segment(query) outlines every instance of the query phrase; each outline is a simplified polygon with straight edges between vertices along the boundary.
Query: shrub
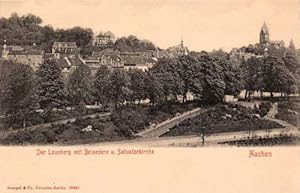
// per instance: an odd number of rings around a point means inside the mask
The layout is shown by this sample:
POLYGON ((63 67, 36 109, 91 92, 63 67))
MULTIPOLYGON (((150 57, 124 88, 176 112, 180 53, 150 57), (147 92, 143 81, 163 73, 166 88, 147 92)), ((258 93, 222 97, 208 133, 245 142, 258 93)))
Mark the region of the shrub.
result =
POLYGON ((83 115, 87 114, 87 110, 84 102, 80 102, 76 108, 76 111, 82 115, 83 115))
POLYGON ((96 130, 104 131, 105 126, 101 119, 93 119, 91 120, 91 124, 93 128, 94 129, 98 129, 96 130))
POLYGON ((83 128, 88 127, 86 126, 90 125, 91 121, 91 118, 87 117, 89 118, 77 117, 79 118, 76 118, 75 122, 72 124, 75 125, 80 128, 82 129, 83 128))
POLYGON ((129 130, 131 129, 122 128, 118 128, 115 130, 118 135, 119 136, 127 138, 129 138, 129 139, 133 137, 133 135, 131 131, 129 130))
POLYGON ((137 132, 142 129, 149 125, 149 121, 148 118, 141 110, 137 109, 123 109, 125 110, 120 110, 115 112, 111 117, 112 121, 117 127, 125 129, 128 129, 134 132, 137 132))
POLYGON ((286 110, 290 109, 291 110, 295 110, 294 107, 295 106, 292 102, 288 101, 282 101, 284 102, 280 102, 278 105, 279 110, 286 110))
POLYGON ((263 102, 260 104, 258 109, 256 109, 258 114, 262 117, 266 115, 267 115, 270 110, 272 106, 272 104, 269 100, 268 102, 263 102))

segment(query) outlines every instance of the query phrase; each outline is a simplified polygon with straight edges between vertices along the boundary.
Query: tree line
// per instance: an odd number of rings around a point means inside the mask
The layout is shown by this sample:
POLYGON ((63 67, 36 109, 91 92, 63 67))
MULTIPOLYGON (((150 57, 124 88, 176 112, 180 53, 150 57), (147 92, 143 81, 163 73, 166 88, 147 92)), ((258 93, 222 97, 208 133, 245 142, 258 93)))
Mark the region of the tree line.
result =
MULTIPOLYGON (((10 17, 6 18, 4 17, 0 18, 0 44, 2 44, 5 38, 9 45, 36 45, 36 47, 43 50, 47 52, 51 52, 52 45, 56 41, 71 42, 75 42, 81 49, 81 54, 91 54, 95 50, 100 49, 92 46, 92 39, 94 34, 91 28, 84 28, 77 26, 67 29, 54 28, 50 25, 42 26, 42 19, 38 16, 31 14, 20 16, 16 13, 13 13, 10 17)), ((109 46, 116 50, 124 52, 138 51, 139 52, 155 49, 155 45, 148 41, 143 41, 132 35, 126 37, 122 37, 116 40, 116 42, 109 46)))
POLYGON ((156 65, 146 72, 135 69, 127 71, 123 69, 113 69, 106 66, 100 67, 94 76, 89 67, 83 64, 79 65, 66 79, 63 78, 61 70, 54 60, 46 60, 35 73, 29 65, 18 64, 8 61, 2 61, 0 67, 0 102, 1 112, 7 114, 13 122, 22 120, 26 125, 26 119, 35 113, 37 109, 42 109, 44 118, 50 117, 54 109, 62 109, 66 107, 76 107, 83 104, 92 104, 96 102, 106 106, 112 105, 115 109, 130 105, 138 105, 144 100, 148 100, 151 105, 165 104, 171 101, 177 101, 180 97, 183 103, 187 100, 187 94, 191 93, 195 99, 206 104, 214 104, 222 102, 225 95, 239 95, 242 89, 246 89, 246 98, 250 97, 252 91, 270 92, 272 98, 273 92, 281 92, 285 96, 299 91, 299 64, 295 57, 292 53, 286 53, 281 57, 271 55, 259 58, 251 58, 239 66, 230 61, 226 53, 214 52, 210 53, 202 52, 193 52, 189 55, 171 59, 161 58, 156 65))
POLYGON ((267 56, 257 58, 253 57, 246 61, 241 64, 242 73, 241 74, 243 82, 244 87, 246 90, 245 94, 245 98, 250 98, 255 91, 259 91, 262 95, 263 92, 269 92, 272 99, 274 92, 280 93, 284 98, 288 98, 289 95, 295 93, 299 93, 300 87, 300 71, 298 57, 296 50, 287 48, 282 48, 271 51, 267 56))
POLYGON ((4 17, 0 18, 0 38, 1 44, 5 39, 9 45, 31 45, 35 44, 37 47, 42 49, 50 53, 53 42, 58 41, 75 41, 78 46, 84 46, 90 43, 93 36, 93 32, 90 28, 75 27, 68 29, 54 29, 51 25, 42 26, 42 19, 38 16, 31 14, 20 16, 17 13, 13 13, 8 19, 4 17))
POLYGON ((35 73, 29 65, 18 64, 8 61, 2 61, 0 67, 1 67, 0 76, 1 98, 0 96, 1 111, 11 117, 13 122, 22 120, 26 125, 26 119, 38 109, 42 109, 45 119, 50 116, 54 109, 62 109, 66 107, 75 107, 81 104, 94 104, 96 101, 105 106, 113 105, 115 109, 128 105, 139 105, 141 101, 148 99, 151 105, 156 105, 178 100, 178 95, 182 97, 183 102, 185 102, 187 93, 191 91, 197 98, 209 103, 216 103, 222 101, 225 94, 238 94, 242 88, 238 71, 229 61, 222 58, 213 56, 206 53, 195 55, 193 56, 183 56, 179 58, 169 59, 161 59, 153 68, 146 72, 135 69, 127 71, 123 69, 112 69, 106 66, 101 66, 93 77, 90 68, 83 64, 79 65, 66 79, 63 78, 61 70, 54 60, 46 60, 35 73))

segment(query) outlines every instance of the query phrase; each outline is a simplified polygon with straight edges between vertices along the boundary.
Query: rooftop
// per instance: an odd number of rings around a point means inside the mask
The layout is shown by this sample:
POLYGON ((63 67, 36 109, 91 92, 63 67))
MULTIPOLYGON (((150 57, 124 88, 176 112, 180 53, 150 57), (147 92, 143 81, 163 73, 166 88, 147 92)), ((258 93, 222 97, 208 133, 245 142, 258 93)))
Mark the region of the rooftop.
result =
POLYGON ((77 48, 76 42, 54 42, 53 45, 53 47, 64 47, 73 48, 77 48))
POLYGON ((44 51, 42 50, 26 50, 24 51, 11 51, 7 54, 10 55, 43 55, 44 51))

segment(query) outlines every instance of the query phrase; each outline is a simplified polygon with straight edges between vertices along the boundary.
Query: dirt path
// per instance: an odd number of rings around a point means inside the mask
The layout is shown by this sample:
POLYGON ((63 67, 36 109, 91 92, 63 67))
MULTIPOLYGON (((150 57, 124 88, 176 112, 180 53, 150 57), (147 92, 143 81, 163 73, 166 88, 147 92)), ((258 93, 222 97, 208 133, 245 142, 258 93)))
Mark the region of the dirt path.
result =
MULTIPOLYGON (((200 136, 194 135, 189 135, 187 136, 166 137, 154 138, 140 138, 132 140, 128 140, 111 142, 105 142, 93 144, 87 144, 82 146, 115 146, 119 147, 123 146, 132 147, 173 147, 191 147, 202 146, 202 140, 200 136)), ((244 139, 248 139, 250 133, 243 131, 239 132, 234 132, 218 133, 205 137, 205 146, 225 146, 219 143, 227 141, 232 141, 244 139)), ((293 130, 289 130, 285 128, 279 128, 275 129, 271 129, 267 134, 265 130, 257 130, 250 135, 254 135, 258 137, 267 137, 265 136, 273 137, 278 136, 281 134, 291 134, 295 135, 300 136, 300 132, 293 130)))
POLYGON ((136 134, 136 136, 139 136, 145 138, 153 138, 158 137, 165 133, 169 131, 169 129, 173 127, 177 124, 189 118, 192 118, 196 116, 205 111, 206 110, 204 110, 200 108, 195 108, 195 109, 188 111, 180 115, 164 121, 160 123, 154 127, 149 129, 144 130, 136 134))

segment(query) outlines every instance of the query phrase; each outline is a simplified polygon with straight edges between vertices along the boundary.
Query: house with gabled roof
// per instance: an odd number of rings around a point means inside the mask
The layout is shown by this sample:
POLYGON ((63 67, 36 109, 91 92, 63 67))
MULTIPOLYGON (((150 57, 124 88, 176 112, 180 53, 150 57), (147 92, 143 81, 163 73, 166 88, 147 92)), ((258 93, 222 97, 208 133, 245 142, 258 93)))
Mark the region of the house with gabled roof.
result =
POLYGON ((122 58, 124 67, 125 70, 136 69, 143 70, 141 71, 146 71, 153 67, 157 62, 158 61, 153 58, 150 58, 146 57, 141 54, 135 53, 121 53, 120 56, 122 58))
POLYGON ((78 48, 76 44, 76 42, 54 42, 52 48, 52 53, 68 54, 77 53, 79 49, 78 48))

